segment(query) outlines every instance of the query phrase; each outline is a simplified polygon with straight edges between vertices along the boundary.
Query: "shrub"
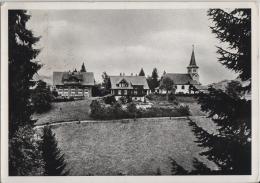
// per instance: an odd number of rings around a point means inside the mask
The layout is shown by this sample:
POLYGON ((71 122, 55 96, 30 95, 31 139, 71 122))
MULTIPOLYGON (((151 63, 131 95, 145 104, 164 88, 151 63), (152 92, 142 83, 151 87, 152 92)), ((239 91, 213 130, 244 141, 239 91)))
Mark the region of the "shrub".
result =
POLYGON ((176 110, 180 115, 185 116, 189 116, 190 114, 190 110, 188 105, 183 106, 181 105, 180 107, 176 108, 176 110))
POLYGON ((99 118, 100 116, 101 111, 102 113, 102 107, 99 101, 95 100, 93 100, 90 105, 91 113, 91 117, 97 118, 101 119, 99 118))
POLYGON ((114 96, 113 95, 110 95, 103 97, 103 99, 106 104, 110 104, 111 105, 115 103, 116 101, 114 96))
POLYGON ((123 96, 119 98, 120 103, 122 104, 126 104, 128 101, 126 97, 124 96, 123 96))
POLYGON ((37 84, 36 88, 32 91, 31 100, 33 104, 33 106, 35 110, 35 112, 40 113, 46 112, 47 111, 51 109, 51 101, 53 100, 53 96, 51 92, 49 87, 47 85, 45 81, 39 80, 37 83, 37 84))
POLYGON ((171 93, 170 93, 168 97, 168 100, 171 102, 176 101, 176 97, 175 94, 171 93))
POLYGON ((113 105, 108 107, 102 106, 102 105, 99 101, 93 100, 90 106, 91 110, 91 117, 92 117, 96 119, 117 119, 128 118, 155 117, 171 117, 186 116, 190 115, 189 107, 187 106, 181 106, 173 108, 157 107, 153 107, 145 109, 139 109, 137 108, 135 103, 132 102, 128 104, 126 110, 123 109, 121 103, 119 102, 114 103, 113 105))
POLYGON ((127 105, 127 110, 129 117, 136 117, 138 110, 136 107, 136 104, 132 102, 127 105))

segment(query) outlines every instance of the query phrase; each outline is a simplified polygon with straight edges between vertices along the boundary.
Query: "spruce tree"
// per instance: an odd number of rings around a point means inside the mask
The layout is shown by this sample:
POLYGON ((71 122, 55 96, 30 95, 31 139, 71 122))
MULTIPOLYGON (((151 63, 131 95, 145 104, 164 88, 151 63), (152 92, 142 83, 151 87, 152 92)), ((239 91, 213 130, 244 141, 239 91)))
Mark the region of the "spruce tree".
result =
POLYGON ((81 72, 86 72, 86 69, 84 63, 83 63, 81 67, 80 73, 81 72))
POLYGON ((199 154, 206 157, 211 161, 212 161, 218 166, 218 170, 214 171, 210 171, 197 160, 194 166, 197 164, 196 171, 189 172, 193 174, 206 174, 237 175, 247 175, 251 174, 251 100, 246 100, 243 96, 245 92, 251 92, 251 13, 250 9, 237 9, 227 12, 220 9, 211 9, 207 12, 214 24, 211 28, 213 33, 217 35, 217 39, 229 46, 225 47, 218 46, 219 62, 227 68, 237 72, 239 75, 240 80, 248 82, 250 84, 243 86, 240 82, 236 81, 230 82, 225 90, 216 89, 212 87, 208 89, 209 93, 207 94, 200 93, 198 100, 202 110, 208 113, 208 117, 218 126, 217 133, 212 134, 208 132, 191 120, 189 123, 197 139, 196 142, 206 150, 199 154))
POLYGON ((41 148, 43 160, 44 168, 44 175, 51 176, 64 176, 69 174, 69 170, 65 170, 66 166, 65 160, 64 158, 64 154, 62 154, 60 148, 59 150, 58 145, 54 134, 49 126, 45 126, 43 129, 43 135, 41 144, 41 148))
POLYGON ((152 72, 152 76, 150 78, 148 75, 147 81, 150 89, 153 91, 155 90, 155 88, 159 86, 159 83, 158 76, 159 78, 157 68, 154 68, 152 72))
POLYGON ((139 76, 145 76, 145 74, 143 69, 142 67, 139 73, 139 76))
POLYGON ((27 30, 26 24, 30 17, 25 10, 8 10, 8 44, 9 50, 8 54, 9 74, 9 175, 32 175, 35 168, 36 170, 39 165, 37 159, 37 144, 34 139, 33 121, 30 118, 33 112, 30 100, 31 92, 30 88, 34 86, 35 84, 32 79, 34 74, 41 68, 40 64, 34 61, 40 50, 34 48, 34 44, 38 42, 39 38, 34 36, 31 30, 27 30))

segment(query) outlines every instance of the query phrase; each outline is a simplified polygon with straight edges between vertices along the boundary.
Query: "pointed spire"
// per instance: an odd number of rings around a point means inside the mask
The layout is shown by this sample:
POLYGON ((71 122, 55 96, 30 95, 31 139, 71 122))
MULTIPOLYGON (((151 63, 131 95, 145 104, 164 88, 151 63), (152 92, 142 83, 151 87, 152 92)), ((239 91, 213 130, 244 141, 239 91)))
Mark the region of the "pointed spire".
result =
POLYGON ((195 59, 194 49, 194 45, 192 45, 192 53, 190 62, 189 67, 195 67, 193 66, 197 67, 195 59))

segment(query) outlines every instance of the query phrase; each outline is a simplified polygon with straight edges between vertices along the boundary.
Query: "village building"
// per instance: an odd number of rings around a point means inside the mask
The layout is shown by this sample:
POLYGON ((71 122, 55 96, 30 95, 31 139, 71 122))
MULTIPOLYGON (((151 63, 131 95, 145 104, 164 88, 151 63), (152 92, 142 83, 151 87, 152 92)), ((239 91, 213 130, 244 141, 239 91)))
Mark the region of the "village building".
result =
POLYGON ((53 85, 59 96, 65 97, 67 98, 71 97, 76 98, 84 98, 91 97, 92 95, 92 88, 94 85, 94 76, 93 72, 77 72, 76 70, 72 72, 53 72, 53 85))
MULTIPOLYGON (((171 79, 173 81, 176 95, 177 94, 194 94, 194 93, 199 90, 195 88, 200 88, 201 83, 199 81, 198 67, 196 63, 194 50, 194 46, 193 48, 190 61, 190 62, 187 68, 187 73, 165 73, 162 78, 162 79, 167 77, 171 79)), ((156 94, 157 93, 159 93, 163 94, 167 93, 166 90, 162 89, 160 89, 160 86, 155 89, 156 94)))
POLYGON ((140 101, 144 102, 145 100, 145 96, 149 94, 150 90, 145 76, 136 76, 130 75, 132 76, 126 76, 123 74, 124 75, 116 76, 110 76, 111 88, 111 94, 114 95, 116 100, 117 100, 121 97, 131 97, 132 100, 136 101, 140 101))

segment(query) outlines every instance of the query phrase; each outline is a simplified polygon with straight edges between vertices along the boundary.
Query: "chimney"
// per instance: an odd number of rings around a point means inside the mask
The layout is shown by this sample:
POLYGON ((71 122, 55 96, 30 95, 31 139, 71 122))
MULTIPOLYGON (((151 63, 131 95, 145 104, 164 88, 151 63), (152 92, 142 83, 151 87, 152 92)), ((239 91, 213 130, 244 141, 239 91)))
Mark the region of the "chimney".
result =
POLYGON ((133 73, 131 73, 131 76, 133 76, 133 73))
POLYGON ((122 76, 122 73, 120 73, 120 76, 122 76))

